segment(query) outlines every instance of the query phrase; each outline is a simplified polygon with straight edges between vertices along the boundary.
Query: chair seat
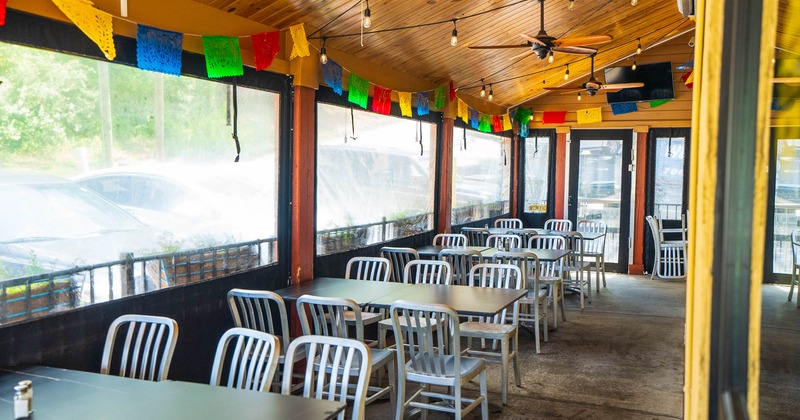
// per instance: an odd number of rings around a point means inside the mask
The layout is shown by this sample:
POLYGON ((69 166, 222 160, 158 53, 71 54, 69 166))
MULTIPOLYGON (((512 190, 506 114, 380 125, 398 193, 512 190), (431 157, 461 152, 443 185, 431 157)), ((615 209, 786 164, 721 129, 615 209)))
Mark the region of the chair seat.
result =
MULTIPOLYGON (((372 367, 379 367, 392 362, 394 359, 395 354, 394 350, 374 349, 370 349, 372 356, 372 367)), ((361 367, 361 360, 357 358, 354 358, 350 370, 350 376, 357 376, 361 367)), ((315 357, 315 365, 319 366, 319 360, 320 356, 315 357)), ((331 373, 331 366, 326 366, 326 372, 331 373)), ((338 367, 339 375, 344 371, 343 367, 338 367)))
POLYGON ((513 334, 517 327, 510 324, 501 324, 482 322, 465 322, 460 324, 461 337, 490 338, 501 338, 513 334))
MULTIPOLYGON (((455 374, 454 365, 454 356, 434 354, 435 355, 420 355, 415 359, 409 360, 406 364, 406 370, 409 380, 416 381, 419 379, 429 380, 432 376, 437 376, 435 373, 429 374, 423 371, 417 371, 414 367, 415 360, 423 368, 435 366, 442 363, 441 358, 444 358, 444 371, 442 376, 438 376, 440 378, 454 378, 455 374)), ((472 377, 485 367, 485 363, 483 359, 474 357, 461 356, 461 372, 462 380, 467 380, 472 377)))
MULTIPOLYGON (((391 329, 393 326, 391 319, 385 319, 378 322, 382 326, 391 329)), ((401 329, 408 328, 408 323, 404 317, 401 317, 398 319, 401 329)), ((417 323, 415 318, 411 318, 411 323, 415 328, 417 323)), ((422 325, 428 325, 427 320, 423 319, 422 325)), ((435 327, 435 325, 439 323, 435 319, 433 323, 435 327)))
MULTIPOLYGON (((361 312, 362 322, 365 325, 370 325, 383 320, 383 313, 378 313, 363 311, 361 312)), ((353 311, 347 311, 343 313, 343 317, 346 323, 351 324, 355 323, 355 315, 353 311)))

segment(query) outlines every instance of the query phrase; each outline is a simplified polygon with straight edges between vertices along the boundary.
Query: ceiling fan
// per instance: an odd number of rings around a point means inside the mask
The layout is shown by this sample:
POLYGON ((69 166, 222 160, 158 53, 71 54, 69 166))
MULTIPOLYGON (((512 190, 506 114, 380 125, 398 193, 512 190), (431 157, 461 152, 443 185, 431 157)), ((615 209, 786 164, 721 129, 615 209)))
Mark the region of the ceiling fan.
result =
MULTIPOLYGON (((540 31, 534 36, 527 34, 521 34, 519 35, 527 41, 523 44, 484 46, 470 46, 469 49, 496 49, 519 48, 529 48, 541 59, 548 57, 554 52, 560 52, 572 54, 587 55, 597 53, 597 49, 585 46, 590 45, 604 44, 610 42, 613 38, 607 35, 593 35, 559 39, 547 34, 544 28, 544 0, 538 0, 540 5, 540 31)), ((529 53, 527 52, 511 58, 513 59, 529 53)))
POLYGON ((639 82, 608 84, 601 83, 594 78, 594 59, 597 53, 593 53, 591 56, 591 71, 589 80, 581 85, 580 87, 545 87, 544 89, 548 91, 560 91, 566 93, 572 93, 585 90, 590 96, 594 96, 599 90, 603 90, 607 92, 616 92, 623 89, 644 87, 644 83, 639 82))

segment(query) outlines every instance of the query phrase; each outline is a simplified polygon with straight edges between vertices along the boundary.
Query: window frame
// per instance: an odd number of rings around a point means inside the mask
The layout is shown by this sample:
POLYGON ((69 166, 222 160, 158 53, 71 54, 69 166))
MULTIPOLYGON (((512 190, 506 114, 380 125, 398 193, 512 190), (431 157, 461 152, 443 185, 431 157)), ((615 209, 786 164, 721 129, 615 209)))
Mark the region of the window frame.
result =
POLYGON ((519 189, 521 196, 518 205, 518 214, 522 215, 525 220, 530 219, 531 225, 542 225, 546 219, 551 218, 554 211, 556 170, 557 134, 555 129, 534 129, 529 132, 529 136, 525 137, 519 136, 519 155, 521 158, 521 163, 519 166, 519 189), (545 212, 532 212, 526 211, 526 200, 525 193, 526 189, 525 180, 525 169, 527 165, 527 139, 540 137, 548 137, 548 154, 547 203, 545 212), (542 223, 535 223, 538 221, 542 223))

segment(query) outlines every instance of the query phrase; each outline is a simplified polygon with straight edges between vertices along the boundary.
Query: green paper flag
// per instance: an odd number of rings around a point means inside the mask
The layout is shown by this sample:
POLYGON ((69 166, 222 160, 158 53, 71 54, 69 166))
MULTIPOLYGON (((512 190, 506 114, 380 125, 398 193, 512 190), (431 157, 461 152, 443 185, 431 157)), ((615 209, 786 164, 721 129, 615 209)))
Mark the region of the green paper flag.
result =
POLYGON ((664 104, 671 101, 670 99, 661 99, 663 100, 658 100, 650 101, 650 106, 651 108, 655 108, 664 104))
POLYGON ((491 122, 491 117, 488 115, 484 114, 480 114, 480 120, 478 130, 482 132, 490 132, 492 131, 491 122))
POLYGON ((203 36, 202 38, 208 76, 210 78, 216 78, 243 75, 243 67, 239 42, 238 37, 214 36, 203 36))
POLYGON ((447 101, 447 93, 445 84, 440 86, 435 89, 434 109, 438 110, 442 108, 446 105, 447 101))
POLYGON ((516 111, 515 115, 514 120, 521 124, 526 124, 528 123, 530 119, 532 114, 532 110, 528 109, 518 108, 516 111))
POLYGON ((348 101, 352 103, 356 104, 365 109, 367 108, 368 98, 369 82, 353 73, 350 73, 349 84, 348 101))

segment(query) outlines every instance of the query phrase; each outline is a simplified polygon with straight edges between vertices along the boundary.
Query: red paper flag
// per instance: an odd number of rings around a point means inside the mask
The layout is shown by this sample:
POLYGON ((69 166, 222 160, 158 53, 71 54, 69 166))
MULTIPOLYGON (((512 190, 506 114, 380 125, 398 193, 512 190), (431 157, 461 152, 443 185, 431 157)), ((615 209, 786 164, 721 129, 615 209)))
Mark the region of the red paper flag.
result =
POLYGON ((501 117, 498 115, 493 115, 492 118, 492 131, 495 132, 502 132, 503 130, 503 125, 501 117))
POLYGON ((449 86, 449 99, 451 103, 455 98, 456 96, 456 91, 455 89, 454 82, 451 80, 450 79, 449 86))
POLYGON ((378 113, 386 115, 390 114, 391 108, 391 89, 387 89, 380 86, 375 85, 373 94, 372 105, 372 111, 378 113))
POLYGON ((543 124, 559 124, 564 123, 567 111, 545 111, 543 114, 543 124))
POLYGON ((681 80, 684 82, 688 89, 692 90, 693 88, 693 78, 694 80, 693 74, 693 70, 690 70, 682 76, 681 75, 681 80))
POLYGON ((2 26, 5 24, 6 10, 6 6, 7 0, 0 0, 0 26, 2 26))
POLYGON ((257 34, 251 36, 256 70, 266 70, 272 63, 277 54, 280 50, 279 35, 279 31, 272 32, 265 32, 257 34))

